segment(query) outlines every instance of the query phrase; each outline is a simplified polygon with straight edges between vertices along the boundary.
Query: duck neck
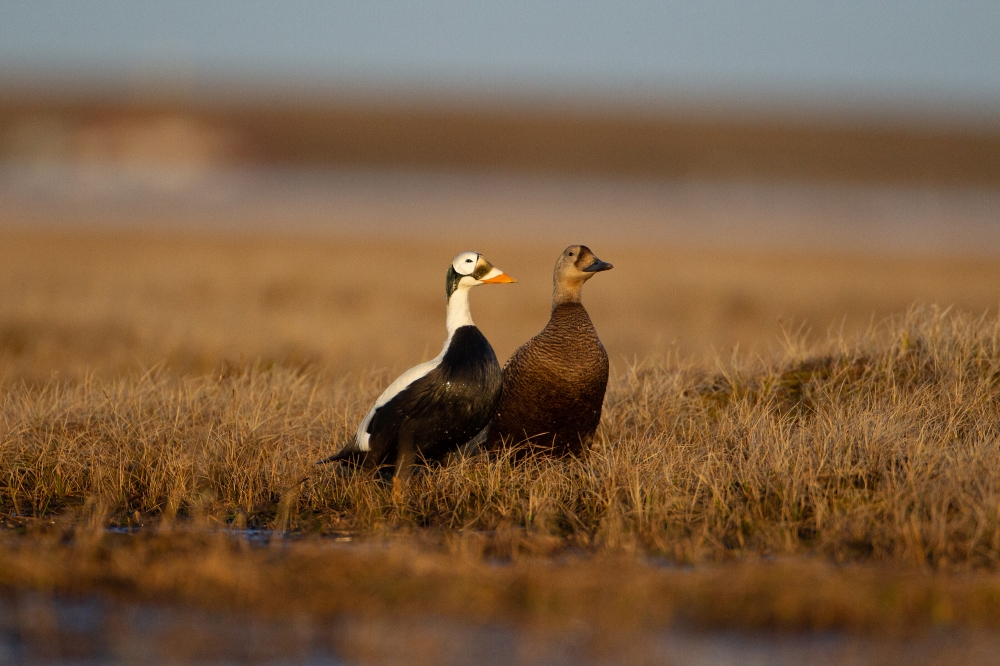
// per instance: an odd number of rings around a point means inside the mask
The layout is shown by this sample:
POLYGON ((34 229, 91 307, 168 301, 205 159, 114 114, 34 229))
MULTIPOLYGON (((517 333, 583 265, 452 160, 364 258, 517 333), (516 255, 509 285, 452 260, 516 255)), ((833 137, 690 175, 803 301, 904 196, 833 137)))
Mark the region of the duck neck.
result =
POLYGON ((448 299, 446 324, 448 333, 449 340, 457 329, 463 326, 474 325, 471 315, 469 300, 469 291, 470 287, 458 286, 448 299))
POLYGON ((561 305, 581 302, 581 294, 583 285, 586 280, 557 279, 554 285, 552 305, 553 309, 561 305))

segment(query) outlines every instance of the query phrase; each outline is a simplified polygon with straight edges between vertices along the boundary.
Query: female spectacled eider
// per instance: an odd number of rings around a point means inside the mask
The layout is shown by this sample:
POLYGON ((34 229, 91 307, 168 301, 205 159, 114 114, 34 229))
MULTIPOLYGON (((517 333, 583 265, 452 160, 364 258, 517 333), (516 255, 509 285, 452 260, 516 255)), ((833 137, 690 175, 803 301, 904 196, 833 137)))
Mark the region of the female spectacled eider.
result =
POLYGON ((496 414, 489 426, 486 448, 495 448, 501 445, 527 445, 533 451, 563 456, 582 452, 588 445, 599 423, 609 374, 608 356, 581 301, 581 291, 585 282, 598 272, 613 268, 612 264, 599 260, 587 246, 574 245, 565 249, 556 263, 551 317, 544 329, 514 353, 504 368, 502 396, 496 414))
POLYGON ((361 423, 354 438, 339 452, 317 464, 345 460, 358 462, 368 469, 390 464, 395 465, 395 476, 406 478, 417 456, 430 461, 440 459, 466 442, 485 427, 497 406, 502 385, 501 370, 492 347, 473 322, 469 305, 469 289, 482 284, 512 283, 516 281, 475 252, 464 252, 454 259, 446 274, 447 312, 446 320, 448 336, 439 356, 406 371, 385 389, 361 423))

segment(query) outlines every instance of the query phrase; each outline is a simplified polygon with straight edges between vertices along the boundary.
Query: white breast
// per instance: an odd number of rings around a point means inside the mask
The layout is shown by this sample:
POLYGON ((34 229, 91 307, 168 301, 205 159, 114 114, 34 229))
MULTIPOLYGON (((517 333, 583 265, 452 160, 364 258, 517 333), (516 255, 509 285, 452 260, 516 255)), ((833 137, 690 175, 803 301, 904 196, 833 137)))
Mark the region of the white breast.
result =
POLYGON ((461 286, 449 297, 446 322, 448 334, 441 351, 436 358, 418 365, 406 371, 390 384, 379 397, 358 428, 353 442, 349 444, 354 450, 365 452, 370 450, 368 428, 376 411, 416 381, 425 376, 440 365, 451 343, 455 331, 462 326, 474 325, 470 314, 468 295, 470 286, 461 286))

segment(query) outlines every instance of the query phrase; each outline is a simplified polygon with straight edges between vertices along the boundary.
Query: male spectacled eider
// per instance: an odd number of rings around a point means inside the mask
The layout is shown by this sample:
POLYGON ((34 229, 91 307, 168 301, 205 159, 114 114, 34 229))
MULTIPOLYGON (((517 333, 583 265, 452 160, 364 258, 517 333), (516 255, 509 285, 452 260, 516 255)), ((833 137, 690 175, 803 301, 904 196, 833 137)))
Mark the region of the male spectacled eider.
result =
POLYGON ((581 453, 589 443, 599 423, 609 374, 608 356, 581 301, 581 291, 584 283, 598 272, 613 268, 612 264, 599 260, 587 246, 574 245, 564 249, 555 266, 552 311, 550 320, 543 330, 514 353, 504 368, 502 397, 487 434, 486 448, 495 448, 504 443, 511 445, 528 445, 531 450, 561 456, 581 453))
POLYGON ((406 478, 415 459, 438 460, 459 447, 484 428, 497 407, 502 385, 501 370, 492 347, 472 321, 469 304, 469 289, 482 284, 512 283, 516 281, 475 252, 464 252, 454 259, 446 274, 447 312, 447 339, 441 352, 436 358, 411 368, 390 384, 364 418, 354 437, 341 451, 317 464, 345 460, 360 462, 366 469, 394 464, 396 477, 406 478))

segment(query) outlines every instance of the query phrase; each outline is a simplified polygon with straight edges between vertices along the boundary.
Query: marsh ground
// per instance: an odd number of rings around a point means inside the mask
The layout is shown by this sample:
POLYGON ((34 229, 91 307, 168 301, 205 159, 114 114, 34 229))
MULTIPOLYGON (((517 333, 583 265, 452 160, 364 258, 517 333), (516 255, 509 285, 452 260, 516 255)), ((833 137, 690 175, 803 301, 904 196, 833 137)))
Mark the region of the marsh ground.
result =
MULTIPOLYGON (((204 374, 222 363, 245 365, 257 362, 302 365, 339 374, 351 371, 399 371, 438 352, 442 342, 443 270, 458 248, 474 247, 519 280, 517 285, 479 288, 473 295, 474 317, 502 359, 542 327, 548 318, 552 263, 565 244, 550 240, 484 237, 474 230, 453 242, 445 235, 419 240, 414 235, 368 238, 298 234, 114 230, 29 230, 10 227, 0 230, 0 351, 5 379, 78 378, 86 374, 108 377, 161 364, 178 374, 204 374)), ((635 361, 672 354, 679 360, 711 364, 729 359, 737 345, 741 358, 772 358, 783 353, 784 332, 820 341, 830 333, 851 337, 891 315, 901 315, 914 303, 981 314, 995 307, 1000 289, 1000 261, 985 255, 915 255, 751 249, 714 250, 605 241, 585 241, 617 268, 587 285, 586 302, 617 370, 635 361)))
MULTIPOLYGON (((613 376, 598 448, 587 460, 514 466, 504 456, 470 458, 418 475, 404 497, 364 476, 317 471, 311 462, 340 444, 392 374, 437 353, 443 338, 443 270, 454 253, 471 243, 520 282, 474 292, 473 315, 503 359, 547 319, 551 263, 564 244, 472 234, 462 247, 398 234, 381 238, 300 234, 28 228, 14 224, 0 230, 0 363, 4 394, 0 439, 1 507, 6 527, 0 548, 8 634, 29 647, 58 645, 61 602, 109 604, 106 617, 123 637, 103 655, 127 660, 132 625, 120 619, 145 605, 207 615, 227 637, 227 616, 265 623, 292 660, 332 657, 365 662, 444 659, 446 626, 483 638, 472 651, 495 641, 524 663, 584 654, 599 660, 699 663, 662 646, 693 645, 690 631, 791 631, 806 643, 834 635, 833 663, 987 663, 1000 612, 997 415, 1000 333, 996 321, 1000 261, 979 256, 682 248, 610 238, 590 246, 617 268, 588 284, 585 301, 612 359, 613 376), (257 546, 240 536, 245 528, 289 530, 294 538, 257 546), (102 531, 108 525, 139 532, 127 537, 102 531)), ((178 660, 207 658, 193 647, 178 660)), ((41 660, 68 657, 54 647, 41 660)), ((187 626, 171 615, 164 627, 187 626)), ((239 659, 268 659, 264 650, 239 659)))

